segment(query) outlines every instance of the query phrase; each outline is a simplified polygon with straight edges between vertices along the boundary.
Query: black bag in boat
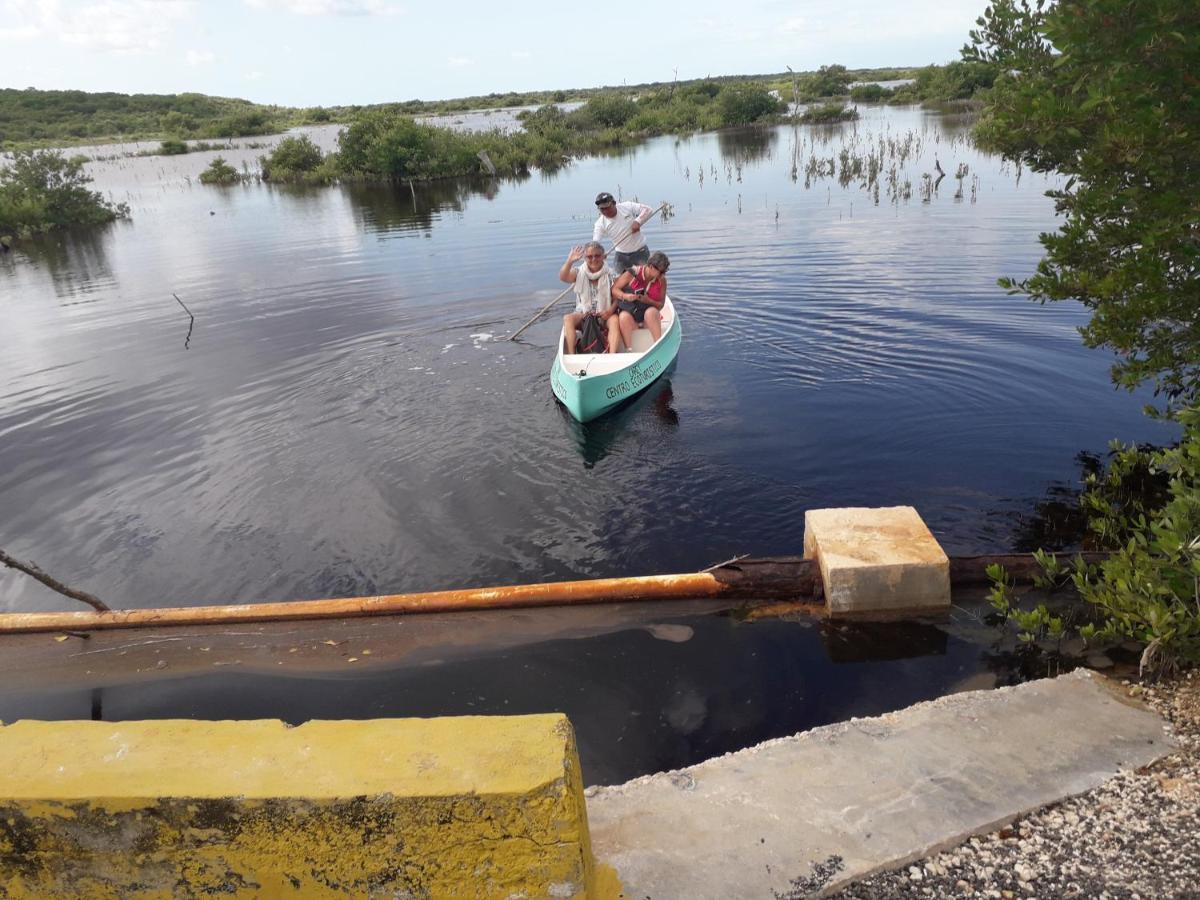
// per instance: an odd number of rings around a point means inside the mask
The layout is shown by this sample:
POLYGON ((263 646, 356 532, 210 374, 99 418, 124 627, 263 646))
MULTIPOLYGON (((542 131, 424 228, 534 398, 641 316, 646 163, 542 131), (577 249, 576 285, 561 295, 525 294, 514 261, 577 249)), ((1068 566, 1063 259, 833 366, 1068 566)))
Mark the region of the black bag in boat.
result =
POLYGON ((606 327, 599 316, 594 314, 589 314, 582 319, 580 327, 580 338, 577 343, 576 352, 581 354, 588 353, 599 354, 607 351, 607 340, 606 327))

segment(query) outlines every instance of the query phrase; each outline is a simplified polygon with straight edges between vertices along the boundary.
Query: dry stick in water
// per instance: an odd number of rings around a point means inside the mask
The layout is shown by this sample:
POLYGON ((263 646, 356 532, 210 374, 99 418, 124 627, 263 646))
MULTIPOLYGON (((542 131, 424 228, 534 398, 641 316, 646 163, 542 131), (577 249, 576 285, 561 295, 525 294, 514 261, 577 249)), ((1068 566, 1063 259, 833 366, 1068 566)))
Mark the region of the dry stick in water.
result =
POLYGON ((179 297, 174 292, 172 295, 189 316, 190 320, 188 332, 185 338, 185 349, 189 349, 190 339, 194 325, 194 316, 179 297))
MULTIPOLYGON (((565 289, 515 332, 506 339, 512 342, 572 290, 572 285, 565 289)), ((664 202, 647 217, 648 221, 669 205, 664 202)), ((620 237, 613 240, 614 246, 632 233, 632 225, 620 237)))
POLYGON ((59 593, 87 604, 100 612, 110 611, 109 607, 93 595, 73 589, 61 583, 43 571, 33 562, 28 563, 15 559, 0 548, 0 563, 23 572, 59 593))

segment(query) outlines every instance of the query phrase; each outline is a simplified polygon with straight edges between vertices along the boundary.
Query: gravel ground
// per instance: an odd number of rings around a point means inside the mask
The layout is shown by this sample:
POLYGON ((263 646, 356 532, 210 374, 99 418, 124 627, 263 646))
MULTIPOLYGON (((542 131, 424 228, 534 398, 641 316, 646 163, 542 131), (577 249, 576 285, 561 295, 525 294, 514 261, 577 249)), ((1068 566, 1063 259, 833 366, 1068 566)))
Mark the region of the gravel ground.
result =
POLYGON ((1192 671, 1167 683, 1143 686, 1125 682, 1125 690, 1162 714, 1181 745, 1178 751, 1146 768, 1119 774, 1093 791, 1032 813, 991 834, 973 838, 956 847, 909 866, 856 882, 833 897, 878 900, 915 897, 1084 898, 1158 900, 1162 898, 1200 898, 1200 671, 1192 671))

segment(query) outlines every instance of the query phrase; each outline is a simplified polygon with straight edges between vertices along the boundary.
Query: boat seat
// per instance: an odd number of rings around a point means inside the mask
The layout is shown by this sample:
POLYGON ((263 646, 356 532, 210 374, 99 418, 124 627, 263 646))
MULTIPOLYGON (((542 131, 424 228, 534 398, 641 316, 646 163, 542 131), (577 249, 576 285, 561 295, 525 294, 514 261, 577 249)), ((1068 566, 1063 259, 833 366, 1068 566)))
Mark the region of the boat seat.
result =
POLYGON ((645 328, 638 328, 633 334, 631 352, 641 353, 650 349, 654 342, 649 330, 645 328))

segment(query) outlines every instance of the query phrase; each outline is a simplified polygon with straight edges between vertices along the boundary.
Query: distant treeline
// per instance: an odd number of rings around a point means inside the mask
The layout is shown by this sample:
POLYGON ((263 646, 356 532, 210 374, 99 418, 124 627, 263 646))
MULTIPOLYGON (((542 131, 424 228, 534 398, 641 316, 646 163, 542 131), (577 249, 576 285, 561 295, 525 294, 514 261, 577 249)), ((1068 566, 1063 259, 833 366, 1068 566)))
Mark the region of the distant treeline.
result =
POLYGON ((208 138, 276 133, 297 122, 297 111, 281 107, 258 105, 245 100, 215 97, 199 94, 158 95, 0 89, 0 148, 11 149, 23 147, 164 137, 208 138))
MULTIPOLYGON (((338 151, 325 155, 306 137, 285 138, 261 163, 261 175, 267 181, 321 183, 339 180, 418 180, 476 174, 517 175, 536 167, 544 170, 559 168, 574 157, 634 142, 656 134, 687 132, 776 120, 786 107, 764 84, 708 81, 641 91, 636 98, 614 91, 594 93, 584 104, 568 112, 552 102, 520 114, 524 129, 508 135, 499 131, 461 132, 417 122, 402 104, 360 110, 338 137, 338 151)), ((230 180, 229 172, 213 170, 205 180, 216 184, 230 180)))
MULTIPOLYGON (((803 102, 851 96, 860 101, 922 102, 970 98, 978 88, 989 86, 996 73, 983 64, 954 62, 946 66, 905 69, 848 69, 839 65, 824 66, 815 72, 761 76, 724 76, 669 83, 651 83, 616 87, 490 94, 439 101, 411 100, 386 104, 296 108, 256 104, 245 100, 190 93, 172 95, 99 93, 0 89, 0 150, 126 140, 201 139, 249 136, 277 133, 301 124, 350 123, 364 116, 379 113, 422 116, 515 106, 540 106, 614 95, 639 103, 649 97, 696 96, 699 91, 714 96, 723 89, 753 84, 774 91, 785 100, 799 99, 803 102), (895 91, 851 89, 851 83, 900 80, 916 79, 895 91)), ((713 127, 714 117, 697 117, 695 125, 688 126, 693 117, 683 116, 679 128, 713 127)))

